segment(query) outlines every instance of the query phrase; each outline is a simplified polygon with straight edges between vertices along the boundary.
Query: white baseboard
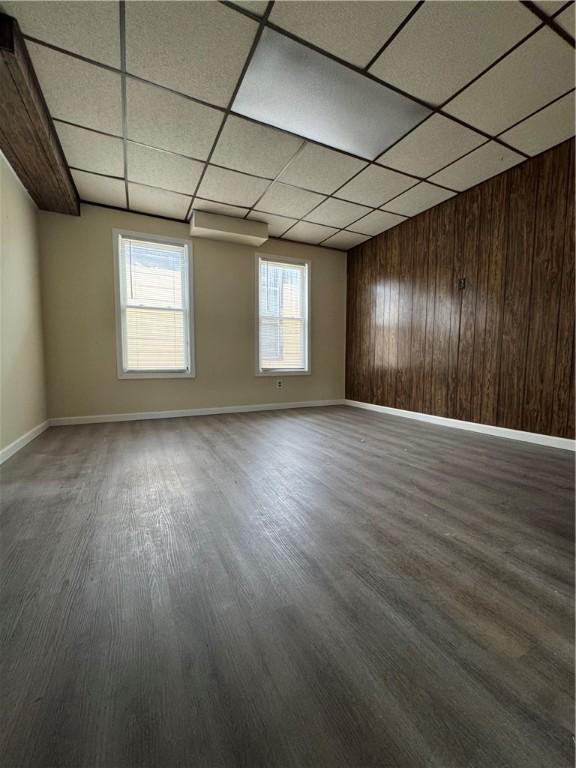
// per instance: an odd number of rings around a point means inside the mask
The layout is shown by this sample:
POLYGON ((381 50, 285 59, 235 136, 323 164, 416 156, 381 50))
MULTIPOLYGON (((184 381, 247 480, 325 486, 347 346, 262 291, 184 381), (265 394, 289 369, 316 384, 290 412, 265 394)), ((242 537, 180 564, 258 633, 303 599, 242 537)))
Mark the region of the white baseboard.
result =
POLYGON ((569 439, 488 425, 432 415, 346 399, 344 404, 349 406, 430 423, 443 426, 470 431, 552 447, 568 450, 576 451, 576 441, 569 439))
POLYGON ((102 414, 87 416, 51 418, 35 427, 0 451, 0 465, 51 426, 60 426, 157 419, 212 415, 340 405, 345 405, 385 414, 408 418, 443 426, 465 430, 568 450, 576 451, 576 441, 563 438, 464 421, 345 399, 229 406, 208 408, 115 414, 102 414))
POLYGON ((328 406, 345 404, 343 399, 308 401, 300 402, 224 406, 220 407, 177 410, 143 412, 114 414, 101 414, 89 416, 80 416, 51 418, 49 422, 50 426, 59 426, 143 420, 201 416, 249 412, 328 406))
POLYGON ((2 464, 42 433, 51 425, 48 419, 23 435, 1 450, 0 451, 0 465, 2 464))

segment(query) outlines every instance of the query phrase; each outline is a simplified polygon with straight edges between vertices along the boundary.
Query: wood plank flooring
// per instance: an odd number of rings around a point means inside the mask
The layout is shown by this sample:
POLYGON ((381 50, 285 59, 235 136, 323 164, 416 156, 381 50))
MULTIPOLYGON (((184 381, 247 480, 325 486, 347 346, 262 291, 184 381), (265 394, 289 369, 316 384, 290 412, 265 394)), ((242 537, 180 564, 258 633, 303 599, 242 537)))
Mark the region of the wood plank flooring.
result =
POLYGON ((2 709, 0 760, 1 768, 122 768, 129 767, 274 768, 563 768, 573 765, 573 457, 572 453, 338 407, 167 420, 52 428, 3 466, 0 528, 2 636, 0 686, 2 709))

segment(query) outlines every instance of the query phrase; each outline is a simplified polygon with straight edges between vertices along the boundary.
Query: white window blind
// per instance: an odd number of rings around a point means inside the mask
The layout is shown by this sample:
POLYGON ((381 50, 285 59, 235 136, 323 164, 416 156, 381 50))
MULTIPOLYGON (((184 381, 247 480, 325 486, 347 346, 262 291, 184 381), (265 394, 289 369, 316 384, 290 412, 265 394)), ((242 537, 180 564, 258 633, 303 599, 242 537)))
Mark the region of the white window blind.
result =
POLYGON ((258 267, 258 278, 259 315, 258 320, 259 350, 259 372, 308 372, 308 264, 276 261, 260 257, 258 267))
POLYGON ((190 338, 189 261, 187 244, 156 242, 119 234, 118 269, 120 304, 122 369, 123 373, 191 374, 190 338))

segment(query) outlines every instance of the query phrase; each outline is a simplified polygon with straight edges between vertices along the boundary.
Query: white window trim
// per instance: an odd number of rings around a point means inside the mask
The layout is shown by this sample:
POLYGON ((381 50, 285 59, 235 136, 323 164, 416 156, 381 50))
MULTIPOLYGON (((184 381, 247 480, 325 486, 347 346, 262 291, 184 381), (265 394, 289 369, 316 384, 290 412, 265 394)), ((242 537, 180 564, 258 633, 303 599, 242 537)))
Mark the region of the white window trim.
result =
POLYGON ((307 259, 301 259, 270 254, 256 253, 255 260, 255 376, 273 376, 280 378, 287 376, 306 376, 312 374, 311 357, 311 261, 307 259), (307 318, 305 339, 306 347, 307 368, 302 370, 288 369, 260 369, 260 336, 259 332, 260 320, 260 273, 259 266, 261 260, 280 263, 307 265, 307 318))
POLYGON ((117 375, 118 379, 154 379, 195 378, 195 331, 194 314, 195 310, 194 293, 194 282, 192 244, 192 240, 117 229, 113 229, 113 246, 114 268, 116 340, 117 375), (188 371, 167 371, 149 370, 135 371, 125 370, 123 362, 124 338, 124 331, 122 323, 122 305, 120 291, 120 236, 148 242, 153 242, 179 245, 185 248, 188 266, 186 291, 188 296, 188 323, 186 327, 190 366, 188 371))

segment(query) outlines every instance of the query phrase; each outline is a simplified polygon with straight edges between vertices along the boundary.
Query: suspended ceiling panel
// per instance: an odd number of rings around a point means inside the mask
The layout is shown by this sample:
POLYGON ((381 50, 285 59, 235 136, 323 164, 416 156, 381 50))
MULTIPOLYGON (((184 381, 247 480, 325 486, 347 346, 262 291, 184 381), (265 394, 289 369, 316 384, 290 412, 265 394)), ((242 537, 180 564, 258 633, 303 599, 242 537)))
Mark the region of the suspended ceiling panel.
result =
POLYGON ((86 171, 120 177, 124 175, 124 160, 123 143, 121 138, 117 138, 65 123, 55 121, 55 125, 69 168, 81 168, 86 171))
POLYGON ((208 166, 198 190, 199 196, 208 199, 233 205, 251 207, 265 191, 267 187, 266 180, 241 173, 212 166, 208 166))
POLYGON ((58 47, 119 69, 121 63, 120 44, 120 3, 103 0, 96 2, 63 2, 56 0, 49 2, 19 0, 0 3, 1 7, 6 14, 17 17, 21 29, 24 34, 44 41, 58 47))
POLYGON ((159 150, 133 143, 129 143, 127 149, 127 160, 128 180, 151 186, 155 186, 168 190, 190 195, 194 193, 201 176, 203 168, 202 163, 159 150))
POLYGON ((127 207, 125 184, 124 180, 114 179, 82 171, 72 170, 72 175, 81 199, 90 202, 109 205, 114 207, 123 208, 127 207))
POLYGON ((249 208, 238 207, 206 200, 197 197, 194 202, 193 210, 203 211, 213 213, 220 215, 235 216, 243 218, 248 213, 249 208))
POLYGON ((355 2, 345 2, 329 0, 321 2, 313 2, 307 1, 275 2, 269 20, 284 29, 310 42, 335 56, 350 62, 360 67, 366 66, 379 51, 384 41, 392 34, 417 3, 403 1, 384 3, 359 0, 355 2))
POLYGON ((341 187, 353 176, 363 169, 367 164, 363 161, 318 145, 307 143, 301 152, 293 158, 289 165, 281 174, 279 179, 287 183, 314 191, 329 194, 341 187))
POLYGON ((297 223, 297 219, 271 214, 264 213, 260 211, 254 211, 249 214, 248 218, 267 223, 269 227, 269 235, 273 237, 280 237, 292 226, 297 223))
POLYGON ((361 172, 345 185, 336 193, 337 197, 361 204, 378 207, 386 201, 418 183, 417 179, 376 165, 372 165, 361 172))
POLYGON ((309 48, 270 29, 265 29, 233 104, 234 111, 362 157, 372 160, 425 117, 430 111, 425 107, 309 48))
POLYGON ((422 182, 386 204, 386 210, 390 212, 407 216, 413 216, 448 199, 454 195, 454 193, 438 187, 426 182, 422 182))
POLYGON ((184 218, 188 210, 192 198, 173 192, 132 183, 128 183, 128 191, 131 210, 163 216, 172 217, 175 209, 178 213, 180 218, 184 218))
POLYGON ((331 198, 323 202, 317 207, 306 215, 306 219, 310 221, 342 228, 346 226, 370 212, 370 208, 356 204, 331 198))
POLYGON ((430 178, 435 182, 457 190, 462 191, 506 170, 522 161, 523 157, 515 152, 494 142, 488 142, 430 178))
POLYGON ((165 2, 158 0, 152 2, 126 2, 126 55, 128 71, 145 79, 220 106, 226 106, 231 98, 241 68, 246 60, 257 30, 258 23, 217 2, 165 2))
POLYGON ((126 85, 127 97, 127 138, 155 147, 168 150, 198 159, 205 160, 209 155, 223 120, 223 115, 220 111, 197 103, 182 96, 133 79, 127 79, 126 85))
POLYGON ((298 221, 289 231, 289 235, 290 239, 303 242, 307 242, 313 244, 318 244, 337 233, 337 229, 317 224, 304 221, 298 221))
POLYGON ((249 11, 255 14, 260 16, 264 14, 267 8, 268 4, 268 0, 235 0, 234 5, 249 11))
POLYGON ((574 91, 573 91, 501 135, 501 138, 513 147, 532 156, 538 154, 547 148, 568 139, 573 135, 575 120, 575 102, 574 91))
POLYGON ((121 77, 117 73, 101 68, 35 43, 28 43, 28 48, 37 77, 53 118, 64 120, 116 136, 122 135, 122 104, 121 77))
POLYGON ((379 163, 403 172, 425 177, 435 172, 486 141, 484 136, 441 115, 434 114, 393 147, 377 159, 379 163))
POLYGON ((346 231, 341 231, 326 240, 323 244, 328 247, 346 250, 353 248, 369 239, 369 236, 362 235, 346 231))
POLYGON ((213 163, 271 179, 278 175, 304 142, 298 137, 230 115, 217 142, 212 158, 213 163))
POLYGON ((374 236, 395 226, 401 223, 407 219, 403 216, 381 211, 374 211, 349 226, 350 230, 367 235, 374 236))
POLYGON ((270 187, 256 206, 257 210, 300 218, 325 199, 322 195, 277 182, 270 187))
POLYGON ((501 132, 547 103, 574 87, 574 50, 551 29, 545 27, 505 58, 447 105, 445 109, 448 113, 493 135, 501 132))
POLYGON ((573 3, 570 7, 558 15, 555 20, 559 25, 563 29, 572 36, 574 36, 575 26, 575 7, 573 3))
MULTIPOLYGON (((117 2, 3 2, 2 9, 15 15, 21 24, 38 78, 83 200, 185 220, 194 209, 268 221, 272 236, 316 240, 321 230, 294 226, 300 221, 340 230, 320 242, 345 249, 355 239, 371 236, 441 202, 480 179, 542 151, 573 135, 573 47, 522 2, 361 2, 275 2, 267 18, 267 2, 127 2, 124 13, 117 2)), ((573 35, 574 6, 543 0, 536 5, 564 30, 573 35)))
POLYGON ((438 0, 425 3, 385 50, 370 70, 373 74, 411 94, 436 105, 441 104, 486 68, 538 25, 538 18, 518 2, 507 2, 502 0, 461 2, 438 0))

